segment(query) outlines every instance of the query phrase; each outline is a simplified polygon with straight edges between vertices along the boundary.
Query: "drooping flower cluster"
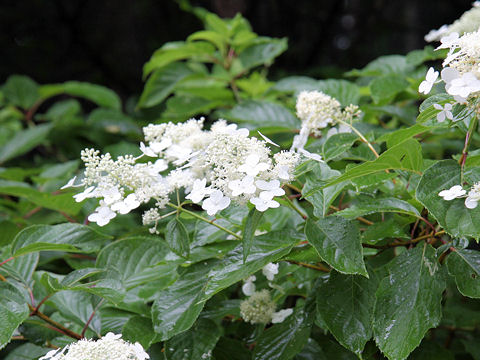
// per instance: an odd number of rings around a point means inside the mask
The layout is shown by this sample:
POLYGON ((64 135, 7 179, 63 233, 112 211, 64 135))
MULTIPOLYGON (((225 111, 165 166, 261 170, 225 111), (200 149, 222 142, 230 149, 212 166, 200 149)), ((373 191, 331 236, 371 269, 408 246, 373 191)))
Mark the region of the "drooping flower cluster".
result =
POLYGON ((438 195, 444 199, 444 200, 449 201, 458 198, 465 198, 465 205, 468 209, 472 209, 476 208, 480 199, 480 182, 473 185, 468 192, 460 185, 456 185, 451 187, 450 189, 441 191, 438 195))
POLYGON ((438 41, 444 36, 454 33, 462 34, 470 32, 477 31, 480 27, 480 1, 475 1, 472 8, 464 13, 459 19, 455 20, 453 24, 449 25, 443 25, 437 30, 431 30, 425 37, 425 41, 429 42, 438 41))
MULTIPOLYGON (((265 289, 256 292, 256 287, 254 283, 256 280, 256 276, 252 275, 245 280, 242 289, 243 293, 249 297, 240 304, 240 309, 241 315, 244 320, 253 324, 261 323, 266 324, 270 322, 275 323, 282 323, 287 317, 293 313, 293 309, 284 309, 277 311, 275 302, 271 299, 269 291, 265 289)), ((275 276, 279 271, 279 264, 269 263, 262 268, 262 273, 269 281, 273 281, 275 276)))
POLYGON ((303 149, 307 142, 310 133, 316 136, 321 136, 321 131, 328 126, 334 126, 339 124, 338 128, 331 128, 326 135, 330 136, 336 133, 343 132, 351 132, 351 124, 354 118, 360 115, 358 107, 354 105, 350 105, 343 110, 339 101, 324 93, 319 91, 302 91, 298 96, 296 104, 297 115, 302 122, 302 125, 299 134, 295 136, 292 146, 292 150, 296 150, 303 154, 316 160, 320 159, 310 156, 316 154, 310 154, 303 149))
MULTIPOLYGON (((280 206, 274 198, 285 194, 281 184, 293 180, 293 171, 299 160, 299 154, 289 151, 282 151, 272 155, 266 141, 250 137, 248 129, 237 129, 237 125, 220 120, 213 124, 210 130, 203 130, 203 119, 198 120, 192 119, 184 123, 149 125, 143 129, 146 143, 139 144, 143 155, 136 158, 130 155, 122 156, 113 161, 110 154, 100 155, 97 150, 87 149, 82 152, 82 159, 85 164, 84 178, 79 186, 86 186, 85 190, 75 196, 76 201, 82 201, 87 198, 101 198, 99 207, 89 216, 89 220, 103 226, 118 214, 125 214, 145 203, 155 200, 155 206, 144 213, 143 218, 144 225, 155 223, 160 219, 159 209, 164 208, 168 202, 170 194, 180 189, 185 189, 186 198, 201 205, 211 216, 228 207, 231 202, 243 204, 250 202, 260 211, 280 206), (154 160, 145 162, 146 157, 154 160)), ((74 186, 74 180, 67 185, 74 186)))
POLYGON ((139 343, 132 344, 121 339, 121 334, 109 333, 97 341, 86 339, 82 339, 75 343, 70 344, 61 349, 53 350, 49 352, 38 360, 81 360, 85 359, 92 360, 145 360, 150 358, 150 357, 139 343))

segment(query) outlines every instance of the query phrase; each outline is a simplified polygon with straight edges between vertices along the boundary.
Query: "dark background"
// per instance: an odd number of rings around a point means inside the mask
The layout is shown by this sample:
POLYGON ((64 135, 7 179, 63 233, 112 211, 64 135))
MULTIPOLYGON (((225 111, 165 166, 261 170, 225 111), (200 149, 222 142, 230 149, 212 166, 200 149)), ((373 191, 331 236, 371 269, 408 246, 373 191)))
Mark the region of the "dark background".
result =
MULTIPOLYGON (((142 66, 154 51, 167 41, 183 40, 191 33, 201 29, 202 25, 193 15, 182 11, 174 0, 1 0, 0 5, 0 44, 2 51, 0 61, 0 80, 2 84, 10 74, 27 74, 40 83, 48 83, 75 80, 89 81, 113 88, 124 98, 141 92, 143 85, 141 77, 142 66)), ((320 78, 339 76, 342 71, 362 67, 380 55, 401 54, 425 46, 423 37, 430 29, 451 23, 471 7, 471 0, 423 0, 239 0, 191 0, 192 5, 201 6, 224 17, 230 17, 240 11, 251 23, 254 31, 261 35, 289 38, 289 49, 276 62, 271 71, 272 78, 290 74, 314 76, 320 78)))

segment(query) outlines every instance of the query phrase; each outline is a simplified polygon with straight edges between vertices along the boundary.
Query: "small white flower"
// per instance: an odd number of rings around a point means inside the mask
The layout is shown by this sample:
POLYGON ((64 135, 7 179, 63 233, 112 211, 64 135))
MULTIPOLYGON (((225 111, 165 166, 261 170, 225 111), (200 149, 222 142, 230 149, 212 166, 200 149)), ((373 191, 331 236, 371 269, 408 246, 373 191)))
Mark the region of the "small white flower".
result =
POLYGON ((97 197, 97 192, 94 190, 96 189, 95 186, 91 186, 87 188, 84 191, 73 196, 76 202, 81 202, 87 198, 97 197))
POLYGON ((275 312, 272 314, 272 318, 271 322, 275 324, 276 323, 280 323, 282 322, 289 316, 293 313, 293 309, 289 308, 290 309, 283 309, 277 312, 275 312))
POLYGON ((259 197, 251 197, 250 202, 254 205, 255 205, 256 210, 263 212, 267 210, 269 208, 277 208, 281 205, 278 202, 273 200, 273 195, 271 192, 267 191, 262 191, 259 195, 259 197))
POLYGON ((459 34, 455 32, 445 36, 440 39, 441 45, 436 48, 436 50, 440 49, 449 48, 457 42, 459 38, 459 34))
POLYGON ((122 198, 122 196, 118 188, 116 187, 109 187, 111 188, 104 189, 100 191, 100 195, 104 198, 104 202, 108 205, 110 205, 118 201, 122 198))
POLYGON ((187 161, 191 157, 192 151, 189 147, 177 145, 178 144, 172 144, 174 145, 170 146, 166 152, 167 157, 175 159, 174 163, 176 164, 174 165, 180 165, 187 161))
POLYGON ((140 202, 137 199, 136 195, 132 193, 127 196, 124 200, 113 204, 110 208, 114 211, 118 211, 121 214, 126 214, 130 212, 132 210, 140 206, 140 202))
POLYGON ((100 201, 100 206, 96 208, 94 213, 93 213, 88 216, 88 220, 91 222, 96 222, 98 226, 103 226, 109 223, 111 219, 115 218, 116 214, 116 213, 111 210, 103 201, 100 201))
POLYGON ((262 268, 262 272, 266 278, 270 281, 274 281, 274 277, 279 271, 278 272, 279 264, 269 263, 262 268))
POLYGON ((431 30, 428 34, 424 36, 424 40, 428 42, 437 41, 448 31, 448 25, 444 24, 437 30, 431 30))
POLYGON ((476 208, 480 199, 480 183, 475 183, 469 192, 467 197, 465 201, 465 206, 470 209, 476 208))
POLYGON ((152 172, 153 171, 157 174, 167 169, 168 167, 168 166, 167 162, 163 159, 159 159, 155 161, 151 167, 152 172))
POLYGON ((137 358, 137 360, 143 360, 150 359, 150 356, 146 353, 144 349, 140 343, 136 342, 136 343, 131 345, 132 350, 134 351, 135 355, 137 358))
POLYGON ((285 194, 285 192, 280 186, 280 181, 278 180, 267 181, 261 180, 259 180, 255 182, 257 187, 261 190, 265 190, 261 192, 264 193, 269 192, 269 196, 265 195, 266 198, 270 196, 271 193, 271 198, 275 197, 276 196, 281 196, 285 194))
POLYGON ((458 95, 466 99, 470 94, 475 92, 480 91, 480 80, 477 79, 473 73, 467 72, 462 75, 458 78, 454 79, 447 85, 446 89, 449 94, 454 95, 458 95))
POLYGON ((74 182, 75 184, 76 176, 75 176, 66 183, 68 184, 66 184, 60 188, 61 190, 71 187, 75 187, 74 182))
POLYGON ((433 67, 430 67, 426 75, 426 76, 425 80, 420 83, 418 90, 420 93, 427 94, 430 92, 437 79, 439 75, 440 74, 436 71, 435 71, 433 67))
POLYGON ((122 336, 122 334, 114 334, 113 332, 108 332, 104 337, 103 335, 102 339, 109 340, 116 340, 121 338, 122 336))
POLYGON ((278 177, 283 180, 290 180, 290 175, 289 170, 290 172, 290 167, 287 165, 280 165, 276 167, 278 171, 278 177))
POLYGON ((256 154, 249 154, 245 160, 245 163, 240 166, 239 165, 238 171, 243 172, 250 176, 256 176, 259 172, 266 171, 269 167, 270 166, 266 163, 260 162, 260 157, 256 154))
POLYGON ((237 129, 237 124, 233 124, 233 123, 224 127, 221 131, 222 132, 227 134, 234 135, 242 137, 248 137, 249 135, 249 130, 246 128, 241 128, 237 129))
POLYGON ((441 111, 437 114, 437 118, 438 122, 442 122, 446 119, 452 120, 453 119, 452 108, 452 104, 448 103, 446 103, 443 107, 439 104, 434 104, 433 107, 438 110, 440 110, 441 111))
POLYGON ((208 216, 214 216, 217 212, 222 210, 226 208, 230 205, 231 199, 223 194, 220 190, 213 190, 209 198, 203 201, 202 208, 207 211, 208 216))
POLYGON ((326 135, 327 138, 331 137, 333 135, 341 133, 348 133, 352 132, 352 130, 350 126, 343 124, 339 124, 338 129, 337 127, 333 127, 329 129, 326 135))
POLYGON ((158 142, 151 142, 149 145, 150 149, 156 154, 157 154, 164 150, 172 145, 172 140, 169 138, 165 138, 158 142))
POLYGON ((252 275, 245 280, 243 285, 242 286, 242 291, 246 296, 250 296, 254 294, 256 289, 254 282, 256 279, 257 278, 253 275, 252 275))
POLYGON ((291 148, 291 152, 296 150, 300 152, 300 150, 303 150, 308 140, 310 130, 307 126, 303 125, 300 130, 299 134, 294 136, 291 148))
POLYGON ((251 194, 255 193, 256 189, 255 185, 254 184, 254 178, 251 176, 247 175, 242 179, 234 180, 229 182, 228 187, 232 192, 232 196, 238 196, 242 194, 251 194))
POLYGON ((300 153, 307 158, 320 162, 324 162, 321 156, 322 155, 311 153, 304 149, 298 149, 299 154, 300 153))
POLYGON ((157 155, 151 148, 147 146, 142 142, 140 142, 140 149, 144 155, 151 157, 157 157, 157 155))
POLYGON ((208 181, 204 178, 205 179, 197 179, 194 181, 192 190, 186 197, 186 199, 190 199, 193 203, 198 203, 204 199, 206 195, 210 194, 212 190, 210 187, 206 187, 206 182, 208 181))
POLYGON ((452 186, 449 190, 445 190, 441 191, 438 195, 444 198, 442 199, 449 201, 463 196, 467 193, 466 192, 460 185, 454 185, 456 186, 452 186))
POLYGON ((60 352, 58 351, 61 349, 55 349, 50 351, 45 355, 42 357, 38 359, 40 360, 44 360, 48 359, 51 360, 55 360, 59 359, 61 355, 65 352, 66 348, 65 348, 60 352))
POLYGON ((277 147, 281 147, 280 146, 264 135, 259 131, 258 130, 259 135, 268 143, 277 147))
POLYGON ((441 72, 441 77, 442 79, 447 85, 451 83, 451 81, 460 77, 460 73, 456 69, 449 67, 445 67, 441 72))

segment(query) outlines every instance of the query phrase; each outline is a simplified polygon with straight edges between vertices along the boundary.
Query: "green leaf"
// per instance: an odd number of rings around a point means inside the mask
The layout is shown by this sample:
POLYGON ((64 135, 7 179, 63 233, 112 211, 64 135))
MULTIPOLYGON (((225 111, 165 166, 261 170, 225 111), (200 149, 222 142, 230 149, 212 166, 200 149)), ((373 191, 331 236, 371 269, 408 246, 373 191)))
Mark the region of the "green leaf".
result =
POLYGON ((310 334, 312 322, 307 313, 302 309, 298 309, 291 315, 286 318, 282 323, 274 325, 263 332, 258 338, 253 355, 253 360, 291 360, 296 354, 300 352, 307 342, 310 334))
POLYGON ((360 99, 360 88, 355 84, 351 82, 346 80, 329 79, 327 80, 319 80, 317 83, 317 87, 316 89, 336 99, 340 102, 343 107, 346 107, 351 104, 358 104, 360 99))
POLYGON ((190 252, 190 248, 189 237, 188 232, 185 226, 177 216, 167 223, 165 234, 166 241, 171 250, 175 253, 179 255, 184 257, 188 257, 190 252))
POLYGON ((12 285, 6 282, 0 282, 0 317, 2 324, 0 327, 0 349, 3 349, 10 340, 14 332, 21 323, 29 317, 29 310, 22 294, 12 285))
POLYGON ((15 238, 12 245, 12 255, 15 257, 33 252, 44 251, 86 252, 86 253, 98 251, 109 238, 109 237, 98 232, 86 226, 78 224, 66 223, 57 225, 33 225, 22 230, 15 238))
POLYGON ((381 240, 388 238, 397 238, 410 239, 410 235, 405 232, 404 228, 405 226, 397 223, 394 219, 386 219, 385 221, 377 222, 367 228, 362 234, 363 241, 373 244, 381 240))
POLYGON ((370 89, 371 95, 373 99, 376 104, 381 103, 387 103, 395 97, 399 93, 404 90, 408 87, 408 83, 403 76, 397 75, 388 75, 374 79, 370 84, 370 89))
POLYGON ((25 154, 37 146, 44 142, 52 128, 52 124, 43 124, 45 125, 40 125, 24 130, 18 132, 4 145, 0 149, 0 163, 2 163, 21 155, 25 154))
POLYGON ((443 346, 432 340, 426 340, 426 338, 416 350, 410 355, 409 359, 414 360, 429 360, 433 359, 438 360, 455 360, 454 354, 443 346))
POLYGON ((47 85, 42 86, 40 90, 44 96, 51 96, 61 94, 66 94, 81 97, 89 100, 103 107, 121 110, 121 101, 118 95, 110 89, 103 86, 98 85, 85 82, 69 81, 64 83, 47 85))
POLYGON ((210 42, 214 45, 220 50, 221 54, 225 54, 226 49, 226 45, 228 38, 224 32, 219 32, 207 30, 203 30, 194 33, 187 38, 187 41, 204 40, 210 42))
POLYGON ((441 305, 442 295, 445 285, 438 261, 435 257, 435 250, 429 245, 425 244, 405 252, 394 259, 389 267, 390 275, 382 280, 376 293, 376 300, 374 320, 374 336, 379 349, 390 359, 406 359, 410 352, 418 346, 428 330, 438 325, 441 318, 441 305))
POLYGON ((187 331, 177 335, 170 339, 165 344, 165 360, 198 360, 211 358, 211 353, 213 350, 222 333, 221 327, 211 320, 205 319, 199 319, 191 329, 187 331))
POLYGON ((10 102, 25 109, 29 109, 31 107, 40 99, 40 95, 38 91, 38 86, 33 80, 26 76, 16 75, 11 75, 7 80, 3 87, 3 93, 6 99, 10 102))
POLYGON ((202 299, 203 294, 203 290, 207 282, 207 274, 216 262, 210 261, 196 264, 188 268, 175 283, 158 294, 152 306, 152 319, 154 330, 159 336, 162 341, 169 339, 175 335, 187 330, 193 325, 204 306, 205 300, 202 299))
POLYGON ((143 317, 137 315, 131 317, 125 324, 122 329, 122 338, 132 343, 138 342, 146 349, 148 349, 154 341, 156 337, 153 327, 151 319, 143 317))
POLYGON ((221 111, 220 116, 239 123, 246 123, 250 125, 254 128, 277 127, 281 128, 296 129, 300 127, 300 121, 286 108, 280 105, 266 101, 257 101, 247 100, 237 105, 232 109, 228 111, 221 111))
POLYGON ((205 288, 205 294, 204 299, 208 299, 218 292, 258 271, 270 262, 274 262, 290 252, 293 246, 304 239, 300 234, 294 231, 273 231, 266 234, 255 237, 247 260, 243 263, 243 248, 241 244, 229 253, 226 256, 219 265, 210 271, 208 282, 205 288))
POLYGON ((322 147, 323 156, 323 160, 327 162, 342 154, 352 147, 353 143, 358 140, 358 136, 354 134, 350 133, 338 133, 340 134, 335 134, 327 138, 325 142, 322 147))
POLYGON ((339 272, 346 274, 359 274, 368 277, 364 262, 360 236, 359 231, 355 223, 340 217, 334 216, 330 216, 325 218, 321 218, 315 221, 308 219, 305 226, 305 234, 310 244, 314 246, 322 259, 339 272))
POLYGON ((470 236, 480 240, 480 208, 472 209, 465 208, 464 199, 456 199, 449 201, 445 200, 437 194, 443 190, 450 189, 452 186, 461 184, 460 167, 456 161, 452 160, 446 160, 437 162, 426 170, 421 179, 416 190, 416 196, 418 201, 427 208, 429 212, 444 229, 448 233, 455 237, 470 236))
POLYGON ((243 342, 233 339, 226 337, 221 337, 218 342, 213 354, 215 360, 242 360, 251 359, 251 354, 249 350, 245 347, 243 342))
POLYGON ((356 275, 346 275, 331 271, 328 282, 322 285, 317 291, 317 311, 321 316, 329 330, 342 345, 356 354, 360 356, 367 342, 372 336, 373 332, 372 327, 373 314, 375 301, 375 291, 377 290, 378 282, 375 276, 370 273, 370 279, 356 275))
POLYGON ((348 219, 353 219, 362 216, 380 212, 388 212, 399 213, 409 215, 416 217, 420 217, 420 214, 416 208, 407 202, 396 198, 373 198, 365 197, 360 199, 351 206, 336 213, 335 215, 344 217, 348 219))
POLYGON ((143 72, 144 76, 150 74, 153 70, 161 68, 173 62, 190 58, 195 59, 207 61, 212 61, 207 57, 211 57, 215 53, 215 48, 211 43, 203 41, 196 41, 194 42, 171 42, 164 45, 154 53, 149 61, 144 65, 143 72))
POLYGON ((318 80, 309 77, 303 76, 291 76, 280 79, 274 86, 273 89, 280 91, 287 92, 298 93, 301 91, 309 91, 318 90, 318 80))
POLYGON ((270 65, 273 61, 274 57, 275 58, 285 51, 288 47, 286 38, 278 39, 266 38, 262 38, 261 43, 256 44, 249 47, 240 53, 238 57, 242 65, 242 71, 247 70, 260 65, 270 65))
POLYGON ((39 259, 39 253, 32 253, 30 254, 22 255, 6 263, 0 267, 0 274, 11 277, 21 283, 27 288, 32 287, 32 276, 37 266, 39 259))
POLYGON ((456 249, 458 250, 448 255, 448 260, 447 262, 449 274, 455 277, 455 281, 459 290, 462 295, 474 298, 480 298, 480 252, 475 250, 461 249, 456 249))
POLYGON ((248 257, 251 248, 253 243, 255 231, 259 223, 261 218, 262 218, 263 212, 257 211, 256 208, 252 208, 249 212, 244 228, 242 241, 243 245, 243 262, 245 263, 248 257))
POLYGON ((345 74, 345 76, 358 76, 365 77, 386 75, 393 74, 407 74, 414 70, 415 66, 408 63, 405 56, 397 55, 388 55, 386 56, 382 56, 376 59, 369 63, 366 67, 361 70, 353 70, 345 74))
POLYGON ((0 193, 21 198, 24 198, 41 207, 58 211, 62 211, 70 215, 77 215, 83 206, 83 204, 75 202, 71 193, 53 194, 42 192, 32 188, 27 183, 0 180, 0 193))
POLYGON ((176 84, 187 76, 193 73, 192 72, 185 63, 174 63, 154 71, 147 81, 138 103, 138 108, 148 108, 159 104, 167 98, 167 96, 171 94, 174 89, 176 84))
POLYGON ((7 354, 4 360, 36 360, 46 354, 46 353, 52 349, 45 348, 35 345, 31 343, 26 343, 17 347, 13 350, 7 354))
POLYGON ((366 162, 348 170, 341 176, 325 185, 327 187, 340 183, 344 181, 353 179, 381 171, 390 170, 403 170, 418 173, 421 171, 423 164, 423 160, 421 146, 419 142, 413 139, 409 139, 394 146, 383 153, 375 160, 366 162))
POLYGON ((334 185, 333 186, 324 188, 324 184, 333 178, 339 177, 340 173, 339 171, 330 169, 325 163, 316 163, 311 172, 307 173, 305 185, 302 190, 302 194, 308 202, 309 201, 314 207, 314 215, 319 218, 326 216, 329 210, 331 204, 346 185, 346 183, 342 183, 334 185))
POLYGON ((427 127, 420 124, 415 124, 413 126, 388 133, 382 136, 377 140, 378 142, 385 141, 387 142, 387 147, 390 148, 414 136, 430 130, 431 130, 431 127, 427 127))

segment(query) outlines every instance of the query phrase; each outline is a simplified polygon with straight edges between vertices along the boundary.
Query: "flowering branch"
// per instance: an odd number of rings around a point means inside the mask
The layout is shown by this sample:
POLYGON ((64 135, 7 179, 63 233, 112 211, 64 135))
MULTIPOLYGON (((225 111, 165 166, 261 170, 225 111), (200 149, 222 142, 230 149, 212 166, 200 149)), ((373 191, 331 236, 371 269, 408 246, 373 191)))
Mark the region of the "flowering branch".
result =
POLYGON ((28 304, 28 306, 31 312, 30 316, 36 316, 40 318, 49 324, 56 328, 60 330, 68 336, 78 340, 82 339, 81 335, 68 329, 61 324, 53 320, 49 317, 36 309, 32 305, 28 304))

